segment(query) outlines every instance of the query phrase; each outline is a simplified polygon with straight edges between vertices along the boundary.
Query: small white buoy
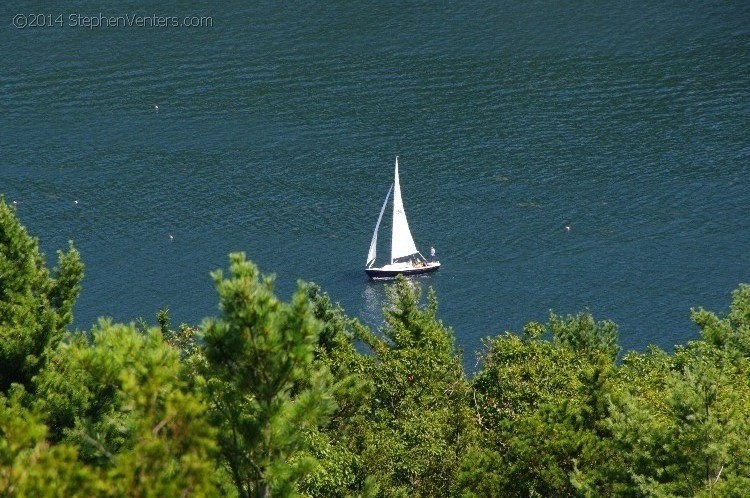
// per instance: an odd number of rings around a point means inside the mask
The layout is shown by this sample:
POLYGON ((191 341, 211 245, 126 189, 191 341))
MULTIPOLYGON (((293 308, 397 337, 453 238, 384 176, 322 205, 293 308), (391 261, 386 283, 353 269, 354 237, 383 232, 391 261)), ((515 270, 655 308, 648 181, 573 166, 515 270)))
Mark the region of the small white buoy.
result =
POLYGON ((567 225, 565 227, 566 232, 569 232, 570 231, 570 227, 571 226, 567 225))
POLYGON ((76 200, 74 200, 74 204, 77 204, 75 205, 79 204, 79 202, 76 198, 76 200))
POLYGON ((12 203, 13 205, 17 205, 18 204, 17 200, 13 200, 12 203))
POLYGON ((159 107, 158 105, 154 105, 154 110, 158 112, 159 111, 159 107))
POLYGON ((169 236, 170 241, 173 242, 174 239, 173 234, 170 233, 169 236))

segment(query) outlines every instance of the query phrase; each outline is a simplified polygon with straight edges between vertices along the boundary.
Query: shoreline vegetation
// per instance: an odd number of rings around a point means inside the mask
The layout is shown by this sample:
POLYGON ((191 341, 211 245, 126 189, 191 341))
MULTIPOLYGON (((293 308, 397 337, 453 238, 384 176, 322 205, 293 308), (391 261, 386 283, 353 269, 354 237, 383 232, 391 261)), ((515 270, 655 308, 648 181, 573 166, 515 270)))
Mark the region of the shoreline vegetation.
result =
POLYGON ((389 286, 383 326, 377 333, 348 315, 319 286, 302 282, 288 303, 275 296, 273 276, 264 275, 241 253, 230 254, 228 271, 213 272, 220 312, 199 325, 173 325, 165 308, 150 322, 119 324, 103 318, 90 331, 70 331, 75 301, 82 290, 84 266, 73 244, 58 253, 56 268, 49 269, 34 237, 29 235, 5 200, 0 197, 0 496, 232 496, 247 497, 292 496, 474 497, 507 496, 744 496, 750 486, 750 286, 738 286, 726 317, 700 308, 690 312, 699 334, 670 354, 652 346, 641 352, 621 352, 615 323, 596 320, 588 311, 562 317, 551 312, 547 323, 529 322, 521 331, 485 338, 477 371, 468 377, 450 327, 439 320, 437 295, 401 277, 389 286))

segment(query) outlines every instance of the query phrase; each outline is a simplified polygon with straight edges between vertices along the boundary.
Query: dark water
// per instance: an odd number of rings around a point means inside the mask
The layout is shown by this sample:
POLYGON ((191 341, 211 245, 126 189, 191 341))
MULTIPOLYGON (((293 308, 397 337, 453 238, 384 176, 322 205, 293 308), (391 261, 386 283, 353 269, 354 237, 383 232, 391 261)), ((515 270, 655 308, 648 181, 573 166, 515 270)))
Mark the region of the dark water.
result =
MULTIPOLYGON (((547 318, 549 309, 568 314, 589 307, 596 316, 617 321, 625 349, 640 349, 653 342, 667 349, 697 336, 688 316, 692 306, 726 310, 731 290, 750 277, 750 2, 431 2, 374 4, 352 1, 323 3, 291 2, 171 2, 148 6, 136 1, 106 8, 97 2, 71 2, 40 9, 36 2, 9 2, 0 8, 0 193, 17 202, 19 215, 50 257, 73 238, 87 266, 83 292, 76 310, 76 325, 87 329, 101 314, 128 321, 169 306, 176 321, 196 322, 218 310, 209 271, 226 265, 228 252, 243 250, 266 271, 278 273, 278 292, 289 297, 297 278, 318 282, 352 314, 378 324, 384 285, 368 283, 363 268, 374 222, 391 180, 393 160, 399 154, 405 206, 416 242, 424 254, 433 243, 444 266, 437 274, 419 281, 437 288, 443 320, 453 327, 471 365, 481 337, 547 318), (70 26, 69 15, 100 15, 208 16, 213 26, 193 28, 104 27, 95 29, 70 26), (66 26, 16 29, 11 21, 16 14, 63 14, 66 26)), ((382 231, 381 258, 390 236, 382 231)))

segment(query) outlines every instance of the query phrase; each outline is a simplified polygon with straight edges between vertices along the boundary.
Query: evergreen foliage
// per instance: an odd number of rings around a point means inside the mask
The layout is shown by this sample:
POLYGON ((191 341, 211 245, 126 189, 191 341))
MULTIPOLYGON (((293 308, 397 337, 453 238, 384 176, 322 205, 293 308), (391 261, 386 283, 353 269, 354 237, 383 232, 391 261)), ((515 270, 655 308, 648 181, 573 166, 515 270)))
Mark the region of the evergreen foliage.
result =
POLYGON ((170 328, 168 308, 158 312, 155 326, 116 324, 103 318, 90 331, 69 333, 74 302, 80 290, 83 267, 73 246, 59 256, 57 268, 50 273, 35 239, 28 235, 9 207, 0 199, 0 497, 157 496, 461 497, 549 497, 748 496, 750 477, 750 285, 739 285, 725 317, 700 308, 691 312, 700 335, 670 354, 655 347, 618 356, 617 327, 610 321, 596 321, 588 311, 564 317, 551 313, 547 324, 530 322, 519 335, 507 332, 485 340, 477 371, 468 379, 451 331, 438 317, 438 301, 431 289, 424 301, 419 284, 399 277, 389 288, 381 327, 374 331, 350 316, 315 284, 301 284, 288 303, 275 297, 273 277, 263 276, 243 254, 230 254, 229 274, 213 273, 221 313, 199 325, 170 328))
POLYGON ((72 320, 73 305, 80 291, 83 269, 78 252, 71 243, 67 253, 58 252, 58 265, 52 273, 46 267, 43 255, 39 252, 37 240, 29 235, 16 217, 14 210, 0 196, 0 391, 8 390, 12 383, 19 383, 29 388, 31 378, 43 367, 48 351, 55 346, 72 320))
POLYGON ((230 278, 224 279, 221 270, 213 274, 220 300, 221 318, 207 321, 204 326, 205 351, 207 362, 207 390, 213 422, 220 432, 218 440, 223 462, 229 468, 239 495, 248 497, 285 496, 293 494, 297 482, 314 468, 315 460, 302 451, 308 445, 303 433, 326 423, 336 407, 330 388, 330 373, 324 365, 314 362, 314 352, 321 326, 313 315, 304 286, 300 286, 289 304, 280 302, 273 293, 273 277, 260 277, 256 266, 245 260, 244 254, 232 254, 230 258, 230 278))
POLYGON ((369 469, 384 496, 446 496, 454 492, 458 464, 470 441, 474 427, 469 403, 470 395, 469 385, 462 367, 462 357, 455 348, 453 334, 437 317, 437 300, 433 291, 428 294, 427 306, 420 306, 420 287, 400 276, 388 291, 389 300, 384 309, 385 323, 381 337, 369 336, 368 345, 372 348, 374 357, 365 373, 374 383, 374 392, 359 436, 365 468, 369 469))
POLYGON ((318 466, 300 484, 300 491, 307 496, 331 497, 356 496, 373 496, 377 487, 362 459, 357 437, 365 421, 364 414, 371 401, 373 384, 366 374, 372 359, 358 352, 354 345, 357 338, 369 335, 369 330, 355 319, 346 316, 340 306, 331 302, 330 297, 314 284, 310 284, 307 289, 314 316, 321 322, 322 326, 315 352, 316 361, 328 368, 333 376, 332 392, 337 408, 332 414, 328 424, 316 430, 310 430, 305 435, 310 444, 309 453, 318 460, 318 466))

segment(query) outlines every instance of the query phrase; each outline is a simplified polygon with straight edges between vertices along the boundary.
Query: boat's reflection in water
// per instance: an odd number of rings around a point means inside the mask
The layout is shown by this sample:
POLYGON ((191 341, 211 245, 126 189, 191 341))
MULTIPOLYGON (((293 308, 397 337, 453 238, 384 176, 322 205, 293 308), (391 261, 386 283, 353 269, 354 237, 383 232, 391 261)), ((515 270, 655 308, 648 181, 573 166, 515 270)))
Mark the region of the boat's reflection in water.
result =
POLYGON ((379 282, 367 282, 362 292, 363 308, 362 318, 367 325, 371 327, 378 325, 382 323, 382 307, 386 299, 385 285, 379 282))

